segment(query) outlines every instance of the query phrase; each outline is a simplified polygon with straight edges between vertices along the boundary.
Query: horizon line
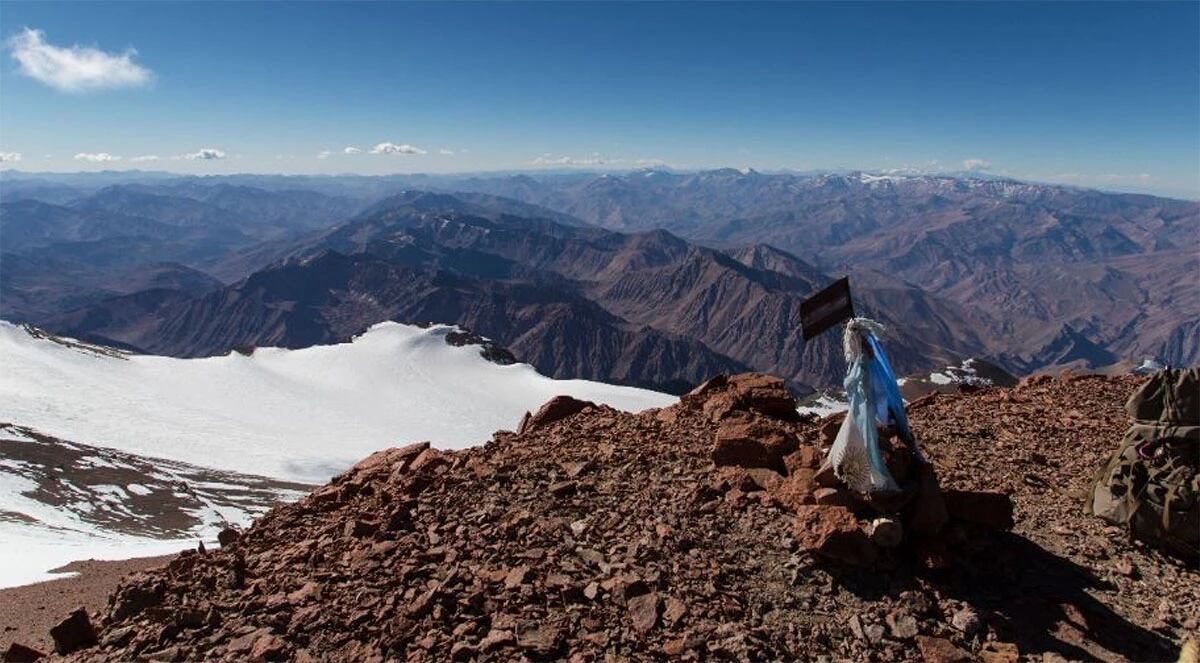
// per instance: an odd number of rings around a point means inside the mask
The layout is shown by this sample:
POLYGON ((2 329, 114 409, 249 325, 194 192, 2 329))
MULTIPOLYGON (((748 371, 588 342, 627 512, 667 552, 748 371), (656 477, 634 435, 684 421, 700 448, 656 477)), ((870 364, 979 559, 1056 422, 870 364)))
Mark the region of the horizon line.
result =
POLYGON ((624 168, 567 167, 555 168, 519 168, 434 172, 422 171, 383 173, 293 173, 262 171, 246 171, 223 173, 193 173, 169 170, 115 169, 63 171, 34 171, 11 167, 0 168, 0 175, 55 176, 150 175, 184 178, 258 177, 302 178, 325 178, 356 177, 360 178, 486 176, 517 175, 587 175, 600 176, 632 174, 642 172, 663 172, 671 174, 698 174, 730 170, 748 174, 814 177, 831 175, 876 174, 895 177, 930 177, 960 180, 1001 181, 1060 187, 1066 189, 1124 195, 1136 195, 1188 202, 1200 202, 1200 194, 1175 194, 1151 193, 1144 190, 1111 189, 1002 174, 986 171, 924 171, 917 169, 893 168, 815 168, 811 169, 777 168, 764 169, 728 166, 692 168, 664 165, 624 168))

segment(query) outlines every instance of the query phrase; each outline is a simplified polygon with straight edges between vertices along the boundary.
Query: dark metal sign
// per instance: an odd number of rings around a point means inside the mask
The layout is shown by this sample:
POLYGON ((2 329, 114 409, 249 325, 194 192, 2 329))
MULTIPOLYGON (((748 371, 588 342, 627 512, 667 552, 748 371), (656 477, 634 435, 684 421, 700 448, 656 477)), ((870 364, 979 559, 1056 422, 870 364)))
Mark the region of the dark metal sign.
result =
POLYGON ((855 317, 851 296, 848 277, 844 277, 802 302, 800 312, 803 337, 806 341, 845 320, 855 317))

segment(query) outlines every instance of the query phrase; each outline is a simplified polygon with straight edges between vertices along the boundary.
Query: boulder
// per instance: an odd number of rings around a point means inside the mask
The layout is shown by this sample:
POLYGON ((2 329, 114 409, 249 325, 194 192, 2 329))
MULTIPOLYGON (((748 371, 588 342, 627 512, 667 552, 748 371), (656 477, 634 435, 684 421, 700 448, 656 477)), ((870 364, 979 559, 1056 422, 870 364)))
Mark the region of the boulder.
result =
POLYGON ((655 627, 659 619, 660 601, 656 593, 651 592, 634 596, 626 601, 631 621, 635 631, 641 634, 646 634, 655 627))
POLYGON ((19 643, 13 642, 5 652, 2 659, 4 663, 31 663, 47 656, 45 653, 19 643))
POLYGON ((160 604, 165 594, 165 588, 161 582, 154 580, 147 576, 138 576, 134 575, 110 598, 110 618, 117 620, 121 620, 137 615, 146 609, 160 604))
POLYGON ((519 434, 523 434, 535 429, 548 425, 578 413, 589 407, 595 407, 594 403, 577 399, 566 395, 560 395, 552 398, 539 408, 537 412, 531 415, 527 415, 522 421, 517 432, 519 434))
POLYGON ((782 475, 787 472, 784 456, 794 451, 798 443, 794 435, 787 431, 760 420, 739 418, 725 421, 717 430, 711 455, 712 459, 717 466, 733 466, 747 468, 766 468, 771 469, 782 475))
POLYGON ((560 630, 549 624, 537 622, 530 622, 523 625, 517 636, 517 645, 533 656, 543 658, 550 658, 555 656, 563 646, 563 636, 560 630))
POLYGON ((803 504, 813 504, 815 500, 813 495, 816 485, 813 479, 815 471, 807 468, 797 468, 790 472, 788 476, 782 480, 780 484, 771 490, 773 496, 784 506, 792 509, 803 504))
POLYGON ((227 547, 236 543, 241 535, 240 531, 232 527, 228 527, 221 530, 218 535, 218 542, 222 548, 227 547))
POLYGON ((824 557, 850 565, 868 567, 873 566, 879 553, 850 510, 841 506, 803 505, 798 507, 794 530, 794 534, 801 548, 817 553, 824 557))
POLYGON ((751 412, 792 422, 801 421, 795 400, 788 391, 783 380, 775 376, 759 373, 744 373, 729 377, 719 376, 701 385, 682 398, 683 403, 693 406, 699 406, 710 420, 719 421, 736 412, 751 412))
POLYGON ((735 391, 740 405, 747 409, 769 416, 791 421, 799 420, 796 401, 788 391, 782 378, 762 373, 745 373, 732 376, 729 380, 730 387, 735 391))
POLYGON ((704 398, 711 393, 724 388, 728 385, 729 380, 729 376, 724 374, 718 374, 699 385, 683 396, 682 399, 698 402, 703 402, 704 398))
POLYGON ((412 459, 408 466, 408 470, 415 473, 423 471, 429 473, 435 473, 441 467, 450 464, 450 457, 447 453, 431 448, 427 448, 419 453, 416 457, 412 459))
POLYGON ((423 452, 430 448, 430 443, 426 441, 410 444, 403 447, 385 449, 374 452, 356 464, 352 468, 342 475, 342 478, 361 477, 407 469, 407 465, 415 459, 423 452))
POLYGON ((98 642, 95 630, 85 609, 81 607, 75 610, 65 619, 51 629, 50 634, 54 644, 55 652, 61 655, 66 655, 90 647, 95 646, 98 642))

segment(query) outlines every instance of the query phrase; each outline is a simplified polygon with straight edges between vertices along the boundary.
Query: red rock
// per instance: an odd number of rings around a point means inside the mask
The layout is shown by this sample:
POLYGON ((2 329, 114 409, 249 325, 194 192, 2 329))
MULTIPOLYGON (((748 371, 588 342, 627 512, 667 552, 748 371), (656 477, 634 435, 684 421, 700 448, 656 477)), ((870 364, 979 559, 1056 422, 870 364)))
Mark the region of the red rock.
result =
POLYGON ((450 459, 449 454, 432 448, 427 448, 415 457, 408 466, 408 471, 413 472, 417 472, 424 471, 428 473, 435 472, 440 468, 450 464, 450 459))
POLYGON ((519 566, 510 570, 505 577, 504 584, 507 589, 514 589, 528 582, 531 575, 530 570, 528 566, 519 566))
POLYGON ((918 625, 915 618, 911 615, 905 612, 899 611, 895 611, 888 614, 885 620, 892 634, 896 639, 907 640, 916 637, 918 633, 918 625))
POLYGON ((405 613, 410 617, 415 619, 422 617, 431 611, 435 600, 437 596, 437 590, 429 590, 419 594, 409 602, 405 609, 405 613))
POLYGON ((575 479, 594 469, 595 465, 590 461, 574 461, 561 463, 559 464, 568 478, 575 479))
POLYGON ((631 621, 635 630, 640 633, 645 634, 652 630, 658 622, 660 603, 657 595, 652 592, 634 596, 628 599, 627 603, 631 621))
POLYGON ((223 548, 230 546, 236 543, 242 534, 237 529, 231 528, 225 528, 220 531, 218 535, 218 543, 223 548))
POLYGON ((958 520, 993 529, 1009 530, 1014 526, 1012 501, 1007 494, 997 492, 981 491, 945 490, 944 495, 946 507, 950 516, 958 520))
POLYGON ((114 619, 125 619, 139 614, 147 608, 158 605, 163 600, 165 589, 161 583, 150 579, 145 576, 132 576, 127 583, 120 587, 112 597, 110 613, 114 619))
POLYGON ((1052 376, 1045 374, 1039 374, 1035 375, 1027 376, 1018 381, 1017 389, 1024 389, 1044 385, 1052 382, 1054 378, 1052 376))
POLYGON ((385 449, 373 453, 355 465, 343 475, 343 477, 371 475, 378 473, 390 473, 397 470, 404 471, 409 463, 430 447, 430 443, 425 441, 411 444, 402 447, 385 449))
POLYGON ((669 640, 663 644, 662 650, 665 655, 672 658, 677 658, 683 655, 687 650, 688 642, 686 638, 680 638, 669 640))
POLYGON ((19 643, 13 642, 5 652, 2 660, 6 663, 31 663, 47 656, 47 654, 38 650, 26 646, 19 643))
POLYGON ((537 656, 550 657, 556 654, 563 645, 563 637, 561 631, 549 624, 536 622, 524 624, 517 637, 518 644, 521 648, 530 651, 537 656))
POLYGON ((954 645, 951 641, 942 638, 917 635, 916 642, 924 663, 969 663, 972 659, 970 654, 954 645))
POLYGON ((242 653, 249 652, 260 638, 271 635, 270 629, 264 628, 259 628, 232 639, 226 647, 227 650, 232 653, 242 653))
POLYGON ((683 398, 693 399, 697 399, 718 390, 723 389, 729 384, 729 376, 724 374, 718 374, 697 386, 686 394, 683 398))
POLYGON ((798 420, 797 403, 788 391, 783 380, 776 376, 760 373, 745 373, 729 377, 729 384, 737 394, 739 402, 742 406, 766 415, 793 421, 798 420))
POLYGON ((732 391, 725 391, 708 397, 702 404, 702 410, 706 417, 712 421, 720 421, 729 416, 740 409, 740 405, 736 396, 732 391))
POLYGON ((343 526, 343 532, 344 536, 356 538, 361 538, 373 535, 379 528, 379 524, 375 522, 360 519, 356 519, 351 521, 347 521, 343 526))
POLYGON ((777 487, 773 489, 772 494, 781 504, 788 508, 794 508, 801 505, 814 503, 813 493, 816 486, 813 478, 816 472, 807 468, 797 468, 792 471, 777 487))
POLYGON ((840 506, 803 505, 797 508, 794 534, 801 547, 831 559, 856 566, 872 566, 878 558, 878 552, 849 510, 840 506))
POLYGON ((560 395, 554 397, 540 407, 538 411, 522 421, 517 433, 524 434, 536 429, 561 420, 578 413, 589 407, 595 407, 594 403, 577 399, 567 395, 560 395))
POLYGON ((845 411, 826 416, 821 420, 818 432, 820 443, 822 448, 827 448, 831 446, 835 440, 838 432, 846 415, 845 411))
POLYGON ((978 655, 981 663, 1018 663, 1020 656, 1019 648, 1016 644, 996 641, 992 641, 985 643, 978 655))
POLYGON ((783 475, 787 472, 783 457, 795 450, 798 443, 794 435, 773 426, 762 420, 733 419, 725 421, 717 431, 711 456, 717 466, 734 466, 746 468, 770 468, 783 475))
POLYGON ((810 444, 803 444, 792 454, 788 458, 788 468, 790 472, 795 468, 805 468, 815 470, 819 468, 824 459, 824 453, 818 448, 810 444))
POLYGON ((306 603, 309 599, 320 600, 320 584, 311 581, 305 583, 301 588, 287 595, 288 602, 294 605, 306 603))
POLYGON ((776 488, 783 482, 784 478, 782 475, 773 469, 767 468, 748 468, 743 471, 753 484, 753 489, 764 490, 772 490, 776 488))
POLYGON ((250 659, 256 661, 277 661, 287 659, 287 645, 277 636, 270 634, 266 634, 261 636, 255 641, 250 650, 250 659))
POLYGON ((453 661, 469 661, 475 659, 477 652, 477 648, 468 642, 462 641, 457 641, 452 646, 450 652, 450 659, 453 661))
POLYGON ((484 651, 491 651, 515 645, 517 641, 515 635, 512 631, 508 630, 493 628, 480 643, 479 648, 484 651))
POLYGON ((96 645, 98 641, 96 633, 85 608, 78 608, 65 619, 50 629, 50 635, 54 643, 55 652, 62 655, 69 654, 96 645))
POLYGON ((673 623, 679 621, 687 612, 686 604, 682 601, 673 597, 667 600, 665 609, 663 613, 663 618, 669 623, 673 623))

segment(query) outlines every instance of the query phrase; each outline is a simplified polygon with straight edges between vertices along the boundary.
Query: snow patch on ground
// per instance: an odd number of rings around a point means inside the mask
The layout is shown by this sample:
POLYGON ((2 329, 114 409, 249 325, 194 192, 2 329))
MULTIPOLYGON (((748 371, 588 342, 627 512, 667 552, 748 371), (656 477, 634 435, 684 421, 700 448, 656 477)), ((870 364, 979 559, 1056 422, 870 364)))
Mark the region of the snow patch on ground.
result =
POLYGON ((934 384, 941 385, 949 385, 954 381, 952 377, 940 372, 934 372, 929 375, 929 381, 934 384))
POLYGON ((581 380, 553 380, 524 364, 502 366, 483 360, 477 346, 452 347, 444 341, 452 326, 419 327, 383 322, 349 343, 294 350, 262 347, 249 356, 235 353, 219 357, 192 359, 99 353, 31 334, 21 327, 0 321, 0 353, 5 367, 0 378, 0 418, 56 437, 204 466, 304 482, 322 482, 378 449, 425 439, 442 448, 458 448, 484 443, 496 429, 514 429, 525 411, 533 410, 555 395, 566 394, 630 411, 670 405, 676 397, 660 393, 581 380))
POLYGON ((171 554, 187 548, 195 548, 199 541, 194 539, 178 540, 161 540, 130 536, 108 535, 97 532, 71 532, 69 536, 55 529, 0 520, 0 539, 3 543, 3 563, 0 567, 0 588, 18 586, 71 576, 75 573, 53 573, 49 571, 77 560, 115 560, 171 554))

